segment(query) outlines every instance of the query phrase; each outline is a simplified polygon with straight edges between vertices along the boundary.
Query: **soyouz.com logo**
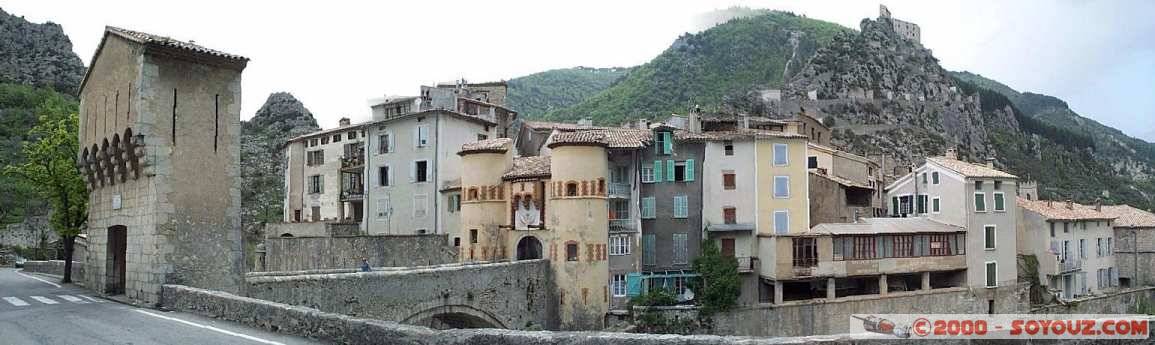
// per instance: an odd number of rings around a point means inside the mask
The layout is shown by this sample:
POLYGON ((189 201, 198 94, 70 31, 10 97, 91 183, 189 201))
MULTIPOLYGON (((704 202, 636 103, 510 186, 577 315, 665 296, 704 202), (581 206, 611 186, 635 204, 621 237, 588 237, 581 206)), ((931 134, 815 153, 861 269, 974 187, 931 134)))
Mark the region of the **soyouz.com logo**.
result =
POLYGON ((893 314, 855 314, 850 317, 849 333, 867 333, 905 339, 1146 339, 1150 337, 1151 327, 1155 317, 1143 315, 1101 314, 893 314))

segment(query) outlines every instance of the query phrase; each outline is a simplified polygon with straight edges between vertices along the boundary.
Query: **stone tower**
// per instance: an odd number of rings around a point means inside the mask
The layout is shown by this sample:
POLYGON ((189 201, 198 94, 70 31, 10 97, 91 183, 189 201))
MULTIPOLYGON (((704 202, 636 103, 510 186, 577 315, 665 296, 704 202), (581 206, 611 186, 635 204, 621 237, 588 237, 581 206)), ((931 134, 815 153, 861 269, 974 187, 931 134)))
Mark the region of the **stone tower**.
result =
POLYGON ((508 229, 503 228, 508 222, 505 186, 502 182, 502 176, 509 169, 513 159, 512 140, 507 138, 499 138, 467 144, 458 154, 462 160, 462 171, 469 172, 462 174, 461 228, 458 258, 462 261, 488 261, 506 259, 508 253, 506 240, 509 236, 508 229))
POLYGON ((239 117, 241 102, 241 75, 249 59, 160 36, 111 27, 107 28, 80 87, 79 169, 85 174, 90 193, 88 228, 89 242, 85 282, 87 287, 105 295, 123 294, 131 299, 150 304, 159 302, 162 284, 179 284, 238 293, 242 288, 243 258, 240 228, 239 117))
POLYGON ((565 330, 602 329, 609 303, 608 278, 609 271, 607 246, 608 234, 608 204, 606 196, 606 187, 608 168, 606 147, 601 133, 582 132, 558 133, 549 145, 551 152, 550 172, 552 189, 548 195, 550 205, 546 210, 545 223, 552 235, 548 246, 558 291, 560 322, 565 330))
POLYGON ((1038 181, 1030 180, 1019 181, 1017 192, 1017 196, 1024 198, 1028 200, 1040 200, 1037 182, 1038 181))

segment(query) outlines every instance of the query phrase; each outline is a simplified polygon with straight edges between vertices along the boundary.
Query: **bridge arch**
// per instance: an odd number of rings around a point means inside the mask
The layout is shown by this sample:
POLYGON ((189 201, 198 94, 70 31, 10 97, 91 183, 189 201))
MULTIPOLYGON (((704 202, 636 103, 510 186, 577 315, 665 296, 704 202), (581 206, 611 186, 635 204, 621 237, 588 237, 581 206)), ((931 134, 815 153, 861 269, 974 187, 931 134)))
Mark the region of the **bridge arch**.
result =
POLYGON ((542 243, 536 237, 532 236, 526 236, 519 240, 517 247, 517 252, 516 254, 517 260, 524 260, 543 259, 542 243))
POLYGON ((493 328, 509 329, 504 323, 490 313, 467 305, 443 305, 424 310, 416 313, 402 320, 401 323, 429 327, 435 329, 493 328))

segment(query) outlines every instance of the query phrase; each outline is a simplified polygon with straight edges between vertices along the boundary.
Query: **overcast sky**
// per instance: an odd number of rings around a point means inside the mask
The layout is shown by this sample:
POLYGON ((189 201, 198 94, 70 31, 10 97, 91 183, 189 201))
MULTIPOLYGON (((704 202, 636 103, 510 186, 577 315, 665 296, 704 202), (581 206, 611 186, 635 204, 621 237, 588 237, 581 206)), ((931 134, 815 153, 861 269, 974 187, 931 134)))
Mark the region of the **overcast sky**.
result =
MULTIPOLYGON (((736 5, 785 10, 857 28, 861 18, 877 16, 879 2, 738 0, 716 1, 435 1, 229 1, 207 0, 172 2, 117 0, 67 2, 51 0, 5 0, 0 8, 35 22, 52 21, 61 24, 87 66, 106 24, 197 42, 202 45, 252 58, 244 74, 243 120, 252 117, 270 92, 290 91, 314 113, 322 127, 332 127, 344 115, 356 120, 368 118, 368 99, 389 95, 416 95, 419 85, 462 78, 472 81, 507 79, 550 69, 578 66, 606 67, 639 65, 659 54, 680 34, 695 30, 696 15, 736 5)), ((1133 135, 1155 139, 1155 5, 1155 1, 1010 1, 984 0, 960 2, 930 1, 885 1, 895 17, 920 24, 923 42, 948 69, 972 71, 1003 82, 1020 91, 1043 93, 1066 99, 1075 111, 1133 135)))

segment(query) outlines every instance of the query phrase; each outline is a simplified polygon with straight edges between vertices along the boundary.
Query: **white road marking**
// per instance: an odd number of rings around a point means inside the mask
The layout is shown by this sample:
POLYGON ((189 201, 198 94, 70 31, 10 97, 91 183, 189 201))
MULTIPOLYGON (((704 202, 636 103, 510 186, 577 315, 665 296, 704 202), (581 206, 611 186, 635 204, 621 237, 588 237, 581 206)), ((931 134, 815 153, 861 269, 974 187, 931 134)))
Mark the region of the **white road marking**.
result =
POLYGON ((60 298, 70 302, 82 304, 85 304, 90 303, 89 302, 77 297, 69 295, 58 295, 56 296, 60 298))
POLYGON ((21 273, 22 272, 15 272, 18 274, 22 276, 40 281, 53 286, 57 288, 60 288, 61 286, 57 284, 37 277, 21 273))
POLYGON ((47 304, 57 304, 60 303, 56 301, 45 297, 39 296, 28 296, 31 298, 42 303, 47 304))
POLYGON ((21 306, 28 306, 29 304, 19 298, 15 297, 4 297, 3 299, 10 304, 20 307, 21 306))
POLYGON ((96 303, 102 303, 106 301, 99 299, 95 298, 85 295, 77 295, 79 296, 89 300, 96 303))
POLYGON ((282 343, 268 340, 251 336, 230 331, 179 319, 158 314, 143 310, 134 310, 140 313, 155 317, 180 323, 194 327, 205 329, 253 341, 265 344, 276 345, 285 345, 282 343))

